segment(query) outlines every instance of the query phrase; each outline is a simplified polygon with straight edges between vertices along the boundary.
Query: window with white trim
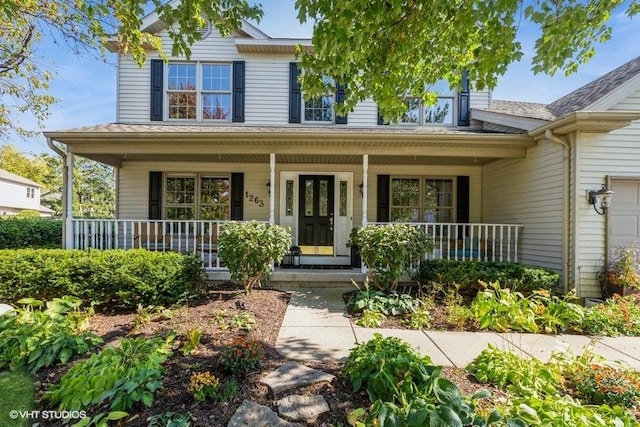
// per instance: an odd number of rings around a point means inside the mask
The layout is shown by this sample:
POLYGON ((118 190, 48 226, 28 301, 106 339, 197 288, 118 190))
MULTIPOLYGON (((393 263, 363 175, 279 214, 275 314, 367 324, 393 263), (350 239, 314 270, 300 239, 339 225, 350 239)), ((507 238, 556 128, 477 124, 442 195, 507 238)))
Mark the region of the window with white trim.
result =
POLYGON ((447 80, 440 80, 426 90, 437 93, 437 101, 435 105, 425 106, 420 98, 412 97, 405 98, 405 103, 407 106, 407 110, 399 120, 400 124, 435 125, 454 125, 454 112, 455 90, 451 89, 447 80))
POLYGON ((391 193, 390 222, 455 222, 454 214, 455 210, 455 197, 454 190, 455 178, 451 177, 392 177, 390 188, 391 193))
POLYGON ((168 118, 201 121, 230 121, 232 108, 232 65, 227 63, 184 63, 174 62, 167 65, 167 78, 168 118))
MULTIPOLYGON (((332 92, 331 94, 324 94, 315 98, 305 98, 303 105, 303 120, 307 122, 330 123, 334 123, 334 112, 333 107, 335 100, 335 96, 332 92)), ((334 81, 327 77, 323 77, 323 83, 331 85, 334 81)))
POLYGON ((230 177, 226 175, 209 174, 181 175, 167 175, 165 179, 165 218, 176 220, 230 220, 230 204, 231 200, 230 193, 230 177))

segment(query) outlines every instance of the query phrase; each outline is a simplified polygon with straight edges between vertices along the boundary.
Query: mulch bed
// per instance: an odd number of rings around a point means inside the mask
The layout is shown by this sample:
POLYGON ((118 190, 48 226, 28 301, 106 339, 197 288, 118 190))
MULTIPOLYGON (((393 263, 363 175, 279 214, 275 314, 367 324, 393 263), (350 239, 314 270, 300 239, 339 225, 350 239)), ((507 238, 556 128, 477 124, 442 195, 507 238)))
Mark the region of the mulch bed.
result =
MULTIPOLYGON (((91 329, 108 343, 116 343, 124 337, 164 335, 172 330, 179 336, 194 328, 199 328, 203 333, 197 353, 185 357, 179 348, 166 363, 163 379, 163 389, 157 392, 152 408, 134 407, 130 412, 131 418, 125 426, 146 426, 150 416, 169 411, 178 412, 190 412, 195 417, 192 426, 225 426, 245 398, 276 410, 276 399, 267 386, 259 383, 263 377, 287 361, 275 351, 276 341, 289 298, 289 293, 273 289, 256 289, 247 296, 242 288, 230 283, 216 285, 210 290, 205 299, 164 313, 160 310, 147 309, 139 313, 111 314, 97 314, 90 319, 91 329), (192 372, 209 371, 224 381, 228 375, 219 365, 218 359, 224 347, 240 337, 261 341, 265 349, 265 358, 259 371, 250 373, 238 381, 238 391, 230 402, 219 403, 210 401, 199 403, 188 393, 187 386, 192 372), (246 311, 256 318, 252 328, 248 331, 229 325, 231 318, 246 311)), ((311 425, 324 426, 347 425, 347 414, 358 407, 368 407, 370 403, 363 392, 355 393, 349 381, 341 376, 342 365, 336 362, 324 363, 314 363, 304 362, 306 366, 322 370, 336 376, 337 380, 330 384, 324 383, 296 390, 296 394, 322 394, 328 402, 331 412, 322 416, 311 425)), ((477 383, 463 371, 445 367, 443 375, 455 382, 463 392, 469 395, 486 386, 477 383)), ((70 364, 39 371, 37 388, 40 396, 49 385, 58 382, 70 364)), ((57 425, 41 421, 40 425, 57 425)))

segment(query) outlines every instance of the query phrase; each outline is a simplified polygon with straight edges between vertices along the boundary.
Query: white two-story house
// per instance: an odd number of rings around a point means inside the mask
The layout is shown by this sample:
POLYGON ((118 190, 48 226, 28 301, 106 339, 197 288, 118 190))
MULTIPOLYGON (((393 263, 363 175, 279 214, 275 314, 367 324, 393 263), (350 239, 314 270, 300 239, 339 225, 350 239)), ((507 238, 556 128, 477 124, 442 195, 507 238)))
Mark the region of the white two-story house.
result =
MULTIPOLYGON (((114 43, 107 46, 118 56, 117 122, 86 127, 44 132, 49 141, 64 144, 67 166, 79 155, 117 168, 117 220, 66 220, 66 247, 134 247, 198 251, 210 271, 225 270, 216 255, 216 237, 220 226, 230 220, 260 220, 289 227, 302 264, 349 265, 353 262, 347 243, 351 229, 372 223, 405 222, 422 226, 437 239, 432 257, 514 261, 555 269, 563 274, 565 286, 575 285, 582 296, 599 296, 594 270, 612 244, 627 244, 617 237, 617 221, 629 228, 626 197, 635 189, 640 193, 640 59, 620 68, 615 77, 595 84, 598 90, 577 91, 549 105, 492 101, 491 91, 475 91, 472 82, 464 81, 460 89, 451 89, 446 81, 437 83, 438 104, 424 107, 418 99, 407 99, 408 111, 398 124, 387 125, 372 100, 363 102, 345 117, 335 116, 332 105, 343 100, 342 89, 317 99, 307 98, 297 79, 301 71, 294 56, 296 44, 311 50, 310 40, 272 38, 247 22, 230 37, 221 37, 214 27, 203 29, 203 38, 192 46, 191 59, 171 58, 164 63, 156 52, 149 52, 149 59, 141 68, 114 43), (587 190, 599 190, 603 184, 617 191, 606 216, 597 214, 587 200, 587 190)), ((159 35, 168 54, 172 43, 156 13, 144 19, 144 30, 159 35)))
POLYGON ((25 210, 38 212, 41 217, 51 217, 54 211, 40 204, 41 185, 33 181, 0 168, 0 215, 5 216, 15 215, 25 210))

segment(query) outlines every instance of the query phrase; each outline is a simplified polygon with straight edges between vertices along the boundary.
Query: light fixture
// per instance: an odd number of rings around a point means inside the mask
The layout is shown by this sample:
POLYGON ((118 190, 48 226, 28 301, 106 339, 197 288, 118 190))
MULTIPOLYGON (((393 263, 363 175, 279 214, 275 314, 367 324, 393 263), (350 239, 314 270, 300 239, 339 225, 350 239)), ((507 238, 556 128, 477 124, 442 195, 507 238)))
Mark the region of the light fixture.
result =
POLYGON ((364 195, 364 191, 363 189, 364 185, 365 184, 361 183, 359 185, 359 191, 362 197, 364 195))
POLYGON ((587 192, 589 204, 593 205, 595 211, 600 215, 605 215, 611 203, 611 199, 614 192, 610 190, 609 191, 604 183, 599 191, 591 190, 587 192))
POLYGON ((270 181, 266 183, 266 187, 268 188, 269 197, 271 194, 271 183, 270 181))

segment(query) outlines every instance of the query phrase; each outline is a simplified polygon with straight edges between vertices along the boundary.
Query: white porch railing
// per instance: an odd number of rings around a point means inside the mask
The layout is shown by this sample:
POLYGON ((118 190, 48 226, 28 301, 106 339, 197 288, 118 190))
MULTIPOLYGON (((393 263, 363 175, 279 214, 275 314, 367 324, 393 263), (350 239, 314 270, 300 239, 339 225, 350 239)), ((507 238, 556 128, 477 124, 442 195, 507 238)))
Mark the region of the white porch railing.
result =
POLYGON ((171 251, 195 253, 201 257, 205 268, 217 270, 226 270, 217 254, 217 244, 220 228, 227 221, 209 221, 143 220, 93 219, 71 219, 72 235, 72 249, 123 249, 142 248, 158 251, 171 251))
MULTIPOLYGON (((424 229, 434 240, 434 250, 428 255, 429 259, 467 260, 490 261, 518 262, 519 236, 520 230, 524 225, 514 224, 457 223, 406 223, 424 229)), ((378 222, 373 224, 387 224, 378 222)))

